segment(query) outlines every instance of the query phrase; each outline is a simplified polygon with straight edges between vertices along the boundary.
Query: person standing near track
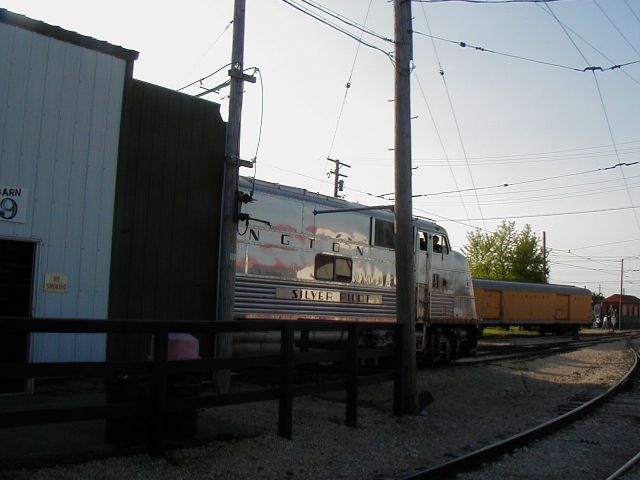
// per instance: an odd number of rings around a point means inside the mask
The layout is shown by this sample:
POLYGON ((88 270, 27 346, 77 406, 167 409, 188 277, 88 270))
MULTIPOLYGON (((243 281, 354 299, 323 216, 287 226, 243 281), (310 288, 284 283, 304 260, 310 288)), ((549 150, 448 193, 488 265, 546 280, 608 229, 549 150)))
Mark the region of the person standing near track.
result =
POLYGON ((609 320, 607 315, 605 313, 604 319, 603 317, 602 329, 604 330, 608 329, 609 325, 609 320))

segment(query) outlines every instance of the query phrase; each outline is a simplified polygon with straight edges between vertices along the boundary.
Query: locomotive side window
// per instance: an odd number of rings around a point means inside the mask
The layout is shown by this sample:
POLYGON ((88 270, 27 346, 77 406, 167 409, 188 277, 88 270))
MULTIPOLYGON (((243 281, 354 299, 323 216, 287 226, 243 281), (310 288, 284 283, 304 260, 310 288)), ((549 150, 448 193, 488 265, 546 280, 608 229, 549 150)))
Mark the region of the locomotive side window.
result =
POLYGON ((330 256, 328 255, 318 254, 315 258, 315 279, 320 280, 346 282, 352 282, 352 260, 348 258, 330 256))
POLYGON ((428 233, 424 232, 419 232, 419 249, 422 251, 427 251, 427 245, 428 233))
POLYGON ((449 254, 450 249, 447 237, 439 234, 433 234, 433 253, 440 253, 449 254))
POLYGON ((375 224, 374 245, 394 249, 395 247, 395 238, 394 223, 378 219, 375 219, 375 224))

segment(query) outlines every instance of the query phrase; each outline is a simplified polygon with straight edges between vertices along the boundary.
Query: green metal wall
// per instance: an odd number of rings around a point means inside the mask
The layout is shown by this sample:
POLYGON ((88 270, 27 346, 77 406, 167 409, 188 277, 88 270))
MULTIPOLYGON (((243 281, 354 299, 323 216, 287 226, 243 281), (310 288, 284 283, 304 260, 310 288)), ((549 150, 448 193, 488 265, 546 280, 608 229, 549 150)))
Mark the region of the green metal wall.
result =
MULTIPOLYGON (((219 113, 219 105, 134 79, 127 87, 125 94, 117 173, 109 305, 109 319, 130 319, 210 320, 215 317, 216 305, 220 204, 223 174, 225 125, 219 113)), ((147 339, 123 341, 114 337, 109 339, 108 351, 111 358, 129 358, 143 356, 148 347, 147 339)))

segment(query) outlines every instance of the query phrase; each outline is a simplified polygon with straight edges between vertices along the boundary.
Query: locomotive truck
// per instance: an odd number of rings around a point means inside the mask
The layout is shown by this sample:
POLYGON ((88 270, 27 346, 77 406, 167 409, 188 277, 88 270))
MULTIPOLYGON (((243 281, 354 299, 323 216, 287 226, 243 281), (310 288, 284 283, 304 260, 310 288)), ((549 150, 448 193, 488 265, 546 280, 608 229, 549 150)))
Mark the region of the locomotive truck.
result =
MULTIPOLYGON (((245 320, 260 319, 357 321, 396 321, 396 287, 394 214, 382 208, 368 207, 296 188, 242 177, 240 186, 247 203, 243 204, 237 239, 235 299, 234 309, 236 318, 245 320)), ((462 254, 452 251, 446 229, 424 218, 413 218, 414 254, 417 288, 416 343, 418 358, 433 361, 445 361, 472 353, 477 346, 478 326, 471 276, 466 258, 462 254)), ((260 338, 237 336, 234 349, 245 347, 263 349, 279 340, 265 335, 260 338)), ((381 335, 365 339, 373 345, 384 345, 391 340, 381 335)))

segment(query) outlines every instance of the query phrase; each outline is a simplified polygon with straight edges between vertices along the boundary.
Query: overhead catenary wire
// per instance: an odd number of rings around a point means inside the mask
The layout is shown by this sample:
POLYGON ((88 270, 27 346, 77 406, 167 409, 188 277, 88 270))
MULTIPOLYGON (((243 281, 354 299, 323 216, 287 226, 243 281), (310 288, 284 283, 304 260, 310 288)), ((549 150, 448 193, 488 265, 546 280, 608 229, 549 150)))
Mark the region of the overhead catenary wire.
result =
MULTIPOLYGON (((534 214, 516 215, 509 215, 494 217, 484 218, 484 220, 505 220, 529 218, 551 217, 558 216, 564 216, 597 213, 628 210, 638 208, 640 207, 625 206, 623 207, 617 207, 598 209, 585 210, 581 211, 558 212, 534 214)), ((479 218, 470 220, 480 220, 479 218)))
MULTIPOLYGON (((293 0, 281 0, 281 1, 304 14, 309 16, 335 30, 345 35, 367 47, 378 51, 382 53, 393 63, 393 57, 392 53, 381 48, 371 43, 360 38, 353 33, 303 6, 298 4, 293 0)), ((363 31, 359 26, 356 30, 363 31)))
POLYGON ((640 57, 640 52, 632 43, 611 18, 605 11, 597 0, 593 0, 595 4, 602 13, 603 15, 611 24, 633 51, 640 57))
MULTIPOLYGON (((615 150, 601 150, 612 146, 610 145, 596 146, 541 152, 500 155, 477 156, 477 157, 470 156, 469 161, 475 165, 498 165, 553 162, 583 159, 598 158, 608 156, 616 156, 615 150), (599 150, 603 151, 597 151, 589 152, 586 150, 599 150)), ((413 156, 414 164, 419 167, 428 166, 447 166, 447 163, 437 163, 446 160, 446 158, 436 157, 427 158, 425 157, 413 156)), ((622 146, 640 143, 640 139, 626 142, 617 142, 618 155, 635 155, 640 153, 640 147, 634 147, 622 148, 622 146)), ((359 157, 371 164, 375 162, 382 164, 392 163, 394 159, 379 157, 359 157)), ((457 157, 448 157, 449 161, 453 166, 457 166, 456 163, 464 163, 464 159, 457 157)))
MULTIPOLYGON (((615 139, 605 103, 595 71, 592 71, 592 76, 594 80, 597 92, 601 105, 604 117, 608 130, 612 145, 614 145, 614 150, 616 150, 616 156, 618 160, 620 164, 620 158, 617 151, 615 139)), ((580 49, 550 6, 551 5, 545 4, 546 8, 559 25, 569 40, 574 46, 580 55, 584 60, 586 64, 590 64, 586 57, 580 49)), ((635 220, 636 226, 640 233, 640 219, 636 210, 634 201, 629 190, 623 168, 621 166, 620 171, 626 187, 627 187, 627 194, 633 215, 635 220)))
POLYGON ((415 34, 431 38, 433 40, 437 40, 457 45, 463 48, 469 48, 476 51, 494 54, 520 60, 543 65, 566 69, 582 73, 590 71, 599 71, 603 72, 617 69, 638 63, 640 63, 640 60, 629 61, 629 62, 617 64, 607 67, 592 66, 585 60, 586 67, 581 68, 535 59, 513 54, 498 51, 479 46, 476 46, 464 41, 457 41, 444 38, 418 31, 414 31, 415 34))
POLYGON ((518 3, 547 3, 552 2, 567 1, 565 0, 411 0, 412 2, 419 3, 432 3, 455 2, 459 2, 481 4, 495 4, 518 3))
POLYGON ((299 1, 313 7, 351 27, 355 28, 361 31, 361 35, 368 34, 386 42, 392 43, 395 41, 388 37, 378 33, 373 30, 366 27, 366 24, 371 6, 371 2, 370 2, 364 24, 360 24, 312 0, 297 0, 299 1))
POLYGON ((231 63, 227 63, 227 64, 221 67, 213 72, 182 87, 176 90, 179 92, 196 84, 202 83, 203 81, 208 79, 220 72, 231 65, 231 63))
POLYGON ((604 246, 616 245, 624 243, 636 242, 640 242, 640 238, 633 238, 635 239, 623 240, 619 241, 602 243, 591 245, 572 248, 571 250, 578 250, 594 248, 604 246))
MULTIPOLYGON (((486 193, 479 193, 479 196, 486 197, 500 197, 504 198, 505 195, 532 193, 539 194, 539 192, 562 190, 573 188, 614 182, 618 182, 620 179, 611 179, 607 180, 601 180, 593 182, 573 183, 574 184, 562 185, 533 189, 518 190, 517 192, 509 192, 502 191, 486 193)), ((603 191, 608 192, 619 191, 620 189, 613 187, 598 188, 596 189, 582 190, 578 192, 558 193, 550 196, 560 195, 568 195, 573 193, 596 192, 603 191)), ((451 193, 443 192, 438 192, 427 196, 431 197, 436 196, 447 198, 453 197, 455 192, 451 193)), ((640 175, 636 175, 628 178, 640 178, 640 175)), ((640 183, 635 182, 632 186, 638 186, 640 183)), ((527 198, 536 198, 534 197, 524 197, 527 198)), ((541 196, 544 198, 549 196, 541 196)), ((503 199, 499 201, 506 201, 503 199)))
MULTIPOLYGON (((608 61, 612 64, 616 64, 613 60, 603 52, 596 46, 578 32, 570 27, 567 23, 563 22, 559 18, 555 17, 555 20, 563 25, 566 30, 570 32, 608 61)), ((640 85, 640 81, 634 77, 625 69, 619 69, 624 75, 635 83, 640 85)), ((541 9, 544 13, 554 18, 553 14, 551 13, 540 4, 535 6, 541 9)))
MULTIPOLYGON (((497 184, 492 186, 475 187, 466 189, 459 190, 460 192, 471 191, 475 191, 488 189, 503 188, 513 186, 533 183, 537 183, 545 181, 593 173, 609 170, 624 166, 630 166, 640 164, 640 162, 624 163, 620 162, 612 166, 571 173, 542 178, 515 182, 497 184)), ((417 194, 413 196, 417 198, 446 194, 457 193, 459 191, 450 190, 451 191, 446 191, 428 194, 417 194)))
MULTIPOLYGON (((459 190, 459 187, 456 176, 454 172, 441 135, 436 122, 425 93, 419 78, 417 70, 414 73, 420 92, 425 103, 431 120, 448 167, 457 190, 459 190)), ((432 40, 432 46, 438 65, 439 71, 443 73, 443 70, 439 54, 434 42, 432 40)), ((470 217, 467 207, 460 193, 460 198, 466 217, 470 219, 470 217)), ((423 5, 421 5, 424 18, 429 31, 431 34, 431 28, 423 5)))
POLYGON ((628 8, 639 23, 640 23, 640 18, 629 4, 627 0, 623 0, 623 1, 628 8))
MULTIPOLYGON (((604 188, 590 189, 577 192, 561 193, 561 192, 548 195, 543 195, 535 194, 531 196, 522 196, 522 191, 515 192, 518 196, 514 199, 507 199, 503 198, 490 200, 481 200, 483 206, 499 205, 504 206, 520 204, 524 203, 531 204, 538 202, 548 202, 551 200, 564 200, 583 197, 587 196, 592 198, 598 195, 609 195, 616 192, 624 192, 626 187, 622 186, 619 188, 604 188)), ((450 205, 457 206, 452 200, 434 203, 433 201, 429 204, 440 206, 450 205)), ((640 182, 631 185, 631 187, 640 188, 640 182)), ((567 188, 565 187, 557 187, 560 188, 567 188)))
MULTIPOLYGON (((476 187, 474 178, 469 161, 462 133, 450 91, 448 87, 444 72, 438 57, 440 76, 441 77, 446 94, 452 116, 464 158, 466 163, 467 171, 469 175, 471 183, 474 189, 476 187)), ((479 200, 476 195, 476 202, 483 226, 486 230, 486 225, 484 219, 481 218, 484 216, 479 200)), ((430 26, 425 13, 425 20, 430 31, 430 26)), ((472 222, 469 218, 468 222, 472 222)), ((466 213, 466 206, 465 211, 466 213)))
MULTIPOLYGON (((327 158, 331 158, 333 149, 346 102, 347 97, 352 84, 352 79, 360 49, 361 44, 359 41, 358 43, 347 82, 345 85, 345 90, 332 138, 327 158)), ((363 25, 366 26, 373 0, 370 0, 366 13, 363 25)), ((365 31, 361 31, 360 39, 361 39, 365 31)))
MULTIPOLYGON (((207 55, 219 41, 231 26, 234 23, 232 18, 226 25, 222 31, 210 44, 205 50, 203 54, 200 57, 190 69, 191 73, 197 65, 198 66, 207 55)), ((203 80, 196 80, 195 82, 187 86, 181 88, 176 91, 184 90, 185 88, 203 80)))
POLYGON ((456 188, 459 192, 459 195, 466 217, 470 219, 470 216, 463 198, 462 199, 461 191, 458 184, 456 176, 454 172, 451 164, 448 159, 448 157, 445 146, 436 123, 432 112, 430 107, 418 76, 417 71, 415 71, 414 74, 420 91, 425 103, 434 128, 439 142, 444 155, 456 188))

